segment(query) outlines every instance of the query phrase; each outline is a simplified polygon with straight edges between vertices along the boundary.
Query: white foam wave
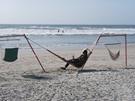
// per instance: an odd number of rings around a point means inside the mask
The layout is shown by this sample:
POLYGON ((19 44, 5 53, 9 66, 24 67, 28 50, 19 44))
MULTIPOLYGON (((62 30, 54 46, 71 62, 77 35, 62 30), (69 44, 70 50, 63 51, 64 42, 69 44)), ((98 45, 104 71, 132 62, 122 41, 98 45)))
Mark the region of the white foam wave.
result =
POLYGON ((53 34, 51 35, 60 34, 64 34, 62 35, 67 34, 67 35, 76 34, 95 34, 106 33, 110 33, 123 34, 121 33, 126 34, 135 34, 135 28, 118 28, 120 29, 116 28, 90 28, 82 29, 84 30, 73 28, 71 29, 67 28, 69 29, 65 28, 60 28, 58 32, 58 29, 52 29, 54 30, 46 29, 33 29, 35 28, 31 29, 26 29, 22 28, 18 29, 12 28, 8 28, 4 29, 0 29, 0 35, 11 34, 27 34, 32 35, 30 34, 35 35, 42 34, 40 35, 53 34))

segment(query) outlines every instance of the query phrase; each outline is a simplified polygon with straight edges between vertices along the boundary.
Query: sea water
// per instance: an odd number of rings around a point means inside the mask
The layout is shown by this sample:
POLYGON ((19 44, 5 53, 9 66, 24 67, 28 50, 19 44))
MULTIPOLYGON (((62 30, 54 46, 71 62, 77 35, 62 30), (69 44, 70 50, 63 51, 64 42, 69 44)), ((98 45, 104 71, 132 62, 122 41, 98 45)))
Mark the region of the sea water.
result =
MULTIPOLYGON (((35 42, 45 47, 52 49, 60 49, 79 48, 89 48, 93 43, 96 39, 99 34, 108 33, 123 34, 127 34, 127 39, 128 43, 135 43, 135 25, 33 25, 35 24, 31 25, 13 24, 1 24, 0 27, 0 35, 11 35, 16 34, 18 35, 25 34, 31 39, 35 42)), ((106 44, 109 43, 124 43, 124 37, 109 37, 107 38, 101 38, 100 43, 106 44)), ((6 42, 2 41, 0 44, 1 46, 4 45, 4 47, 10 46, 14 43, 16 44, 19 42, 21 47, 27 47, 27 44, 25 39, 24 39, 20 41, 5 41, 6 42)), ((32 42, 31 42, 34 46, 34 48, 41 48, 32 42)), ((0 41, 2 40, 4 39, 0 39, 0 41)))

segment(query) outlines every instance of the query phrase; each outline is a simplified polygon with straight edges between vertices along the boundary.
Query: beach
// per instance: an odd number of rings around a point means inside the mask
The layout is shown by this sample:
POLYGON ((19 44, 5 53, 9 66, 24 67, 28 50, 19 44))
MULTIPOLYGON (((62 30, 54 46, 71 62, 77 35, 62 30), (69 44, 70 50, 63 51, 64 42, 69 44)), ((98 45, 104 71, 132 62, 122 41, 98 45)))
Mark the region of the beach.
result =
MULTIPOLYGON (((78 72, 78 71, 75 67, 69 66, 67 70, 62 70, 59 68, 65 66, 66 63, 44 50, 42 49, 35 49, 36 52, 40 60, 46 71, 46 73, 44 73, 34 56, 30 49, 19 49, 18 59, 14 62, 6 62, 0 59, 0 100, 3 101, 60 101, 135 101, 135 62, 134 64, 135 57, 134 52, 135 48, 135 44, 128 44, 128 64, 127 69, 125 68, 124 57, 124 49, 122 49, 121 55, 122 55, 118 61, 113 62, 108 55, 107 51, 102 47, 97 47, 93 52, 89 59, 84 67, 83 71, 78 72)), ((77 58, 82 52, 84 48, 76 49, 70 49, 68 50, 52 50, 56 53, 66 58, 67 59, 71 59, 73 55, 77 58)))
POLYGON ((135 20, 135 0, 1 0, 0 5, 0 101, 135 101, 135 20))
POLYGON ((0 5, 0 101, 135 101, 135 0, 1 0, 0 5))
POLYGON ((134 101, 135 99, 135 77, 134 79, 135 71, 135 57, 134 53, 135 49, 135 26, 131 25, 128 26, 100 25, 46 25, 0 25, 0 35, 11 35, 15 34, 20 35, 25 33, 27 37, 32 40, 29 40, 46 72, 44 72, 38 62, 24 37, 8 38, 1 38, 0 49, 0 101, 134 101), (84 49, 88 48, 92 51, 92 46, 96 39, 98 35, 103 32, 105 33, 109 32, 118 34, 121 33, 127 33, 128 52, 127 57, 127 68, 125 62, 125 54, 124 37, 119 37, 101 38, 98 44, 94 49, 88 60, 85 65, 82 71, 79 71, 76 67, 70 66, 65 70, 61 70, 60 68, 65 66, 66 63, 44 49, 45 48, 49 49, 52 51, 68 60, 74 56, 75 58, 79 57, 82 53, 84 49), (7 48, 19 48, 18 53, 18 59, 13 62, 7 62, 3 60, 6 47, 7 48), (121 44, 113 46, 107 46, 112 52, 117 53, 120 49, 120 57, 115 61, 111 60, 108 52, 104 44, 109 43, 119 43, 121 44), (64 29, 64 33, 60 32, 64 29), (58 28, 60 30, 58 33, 58 28))

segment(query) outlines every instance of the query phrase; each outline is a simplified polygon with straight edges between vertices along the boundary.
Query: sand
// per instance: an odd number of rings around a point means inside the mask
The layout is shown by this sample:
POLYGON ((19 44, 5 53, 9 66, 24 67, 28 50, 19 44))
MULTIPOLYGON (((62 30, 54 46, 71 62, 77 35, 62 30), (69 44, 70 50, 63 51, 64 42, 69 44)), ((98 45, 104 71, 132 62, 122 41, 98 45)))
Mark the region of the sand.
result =
MULTIPOLYGON (((54 56, 45 51, 41 49, 36 49, 36 51, 47 73, 44 73, 36 60, 30 50, 22 49, 19 50, 19 56, 17 61, 9 63, 2 60, 2 54, 0 61, 0 101, 135 101, 135 61, 134 63, 135 57, 135 44, 130 44, 132 45, 128 45, 128 69, 125 69, 124 54, 124 50, 122 49, 120 60, 113 62, 108 55, 107 51, 103 47, 99 47, 95 50, 86 64, 83 71, 78 73, 76 68, 71 66, 65 71, 59 69, 66 64, 54 56)), ((64 50, 56 50, 55 52, 69 59, 74 55, 76 57, 84 50, 80 48, 80 50, 76 49, 64 50)))

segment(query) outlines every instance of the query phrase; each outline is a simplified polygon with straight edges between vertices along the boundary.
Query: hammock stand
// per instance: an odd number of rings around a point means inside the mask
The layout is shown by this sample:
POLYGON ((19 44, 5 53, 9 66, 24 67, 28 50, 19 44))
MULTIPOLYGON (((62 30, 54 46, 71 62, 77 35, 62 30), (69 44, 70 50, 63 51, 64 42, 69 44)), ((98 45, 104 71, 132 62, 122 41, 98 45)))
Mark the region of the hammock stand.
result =
MULTIPOLYGON (((24 37, 26 40, 34 55, 39 64, 44 72, 46 72, 44 68, 37 55, 33 48, 26 35, 24 34, 22 35, 7 35, 3 36, 5 35, 1 36, 0 37, 0 38, 4 38, 13 37, 24 37)), ((2 39, 2 41, 3 41, 3 40, 2 39)), ((9 54, 8 53, 8 55, 9 55, 9 54)))
MULTIPOLYGON (((72 65, 72 66, 76 66, 74 64, 67 62, 69 61, 59 55, 44 47, 30 39, 24 34, 22 35, 10 35, 4 36, 0 36, 0 38, 13 37, 24 37, 26 40, 33 53, 39 64, 44 72, 46 72, 43 66, 38 57, 31 44, 30 41, 34 43, 42 48, 46 50, 57 57, 63 61, 72 65)), ((91 51, 92 52, 97 44, 101 36, 102 35, 99 35, 95 42, 94 42, 92 46, 91 51)), ((91 54, 89 52, 88 57, 85 63, 80 67, 77 67, 83 69, 84 66, 88 59, 91 54)), ((89 50, 89 49, 88 48, 88 50, 89 50)))
POLYGON ((78 68, 82 68, 80 69, 82 70, 84 66, 91 54, 90 52, 93 52, 93 51, 99 40, 101 36, 101 34, 100 34, 95 41, 91 47, 91 51, 87 48, 88 52, 89 51, 87 59, 82 66, 77 67, 78 66, 75 66, 75 64, 69 62, 68 60, 61 56, 57 54, 46 48, 35 42, 27 37, 27 40, 29 40, 34 43, 40 47, 44 49, 58 58, 65 62, 70 64, 71 65, 78 68))
MULTIPOLYGON (((124 45, 125 49, 125 55, 124 53, 125 57, 124 55, 125 59, 124 57, 125 64, 125 68, 127 68, 127 34, 119 34, 109 33, 105 33, 100 36, 102 37, 111 37, 120 36, 124 37, 124 41, 125 41, 124 45)), ((118 52, 117 55, 119 54, 118 52)))
MULTIPOLYGON (((43 66, 38 57, 31 44, 30 41, 36 44, 42 48, 43 48, 49 52, 57 57, 63 61, 70 64, 73 66, 75 65, 68 62, 68 60, 67 60, 59 55, 58 55, 50 50, 33 41, 30 39, 24 34, 22 35, 12 35, 4 36, 0 36, 0 38, 11 37, 24 37, 26 40, 33 53, 39 64, 44 72, 46 72, 43 66)), ((92 53, 94 49, 98 43, 98 42, 101 37, 105 37, 120 36, 124 36, 125 38, 125 65, 127 68, 127 35, 125 34, 106 34, 108 35, 104 34, 100 34, 97 38, 96 40, 91 47, 91 51, 92 53)), ((80 67, 78 67, 82 69, 80 70, 82 70, 85 64, 90 56, 90 54, 88 54, 88 57, 85 63, 80 67)))

